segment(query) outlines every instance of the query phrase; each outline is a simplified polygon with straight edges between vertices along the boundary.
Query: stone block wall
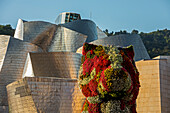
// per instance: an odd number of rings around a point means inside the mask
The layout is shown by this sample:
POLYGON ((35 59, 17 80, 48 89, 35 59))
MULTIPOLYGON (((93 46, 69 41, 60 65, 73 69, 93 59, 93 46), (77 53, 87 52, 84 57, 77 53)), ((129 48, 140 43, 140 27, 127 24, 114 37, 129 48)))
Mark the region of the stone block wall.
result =
POLYGON ((159 60, 148 60, 144 61, 142 60, 137 62, 136 61, 136 65, 138 70, 140 74, 139 79, 140 77, 140 82, 141 86, 139 92, 139 94, 137 100, 137 112, 140 113, 161 113, 161 106, 160 83, 159 63, 159 60))
POLYGON ((140 74, 140 81, 141 85, 138 98, 137 101, 137 109, 138 113, 149 113, 147 112, 154 113, 170 113, 170 86, 170 73, 170 56, 159 56, 151 60, 144 60, 136 62, 137 67, 140 74))
POLYGON ((30 88, 29 88, 26 80, 24 79, 22 79, 18 81, 12 83, 7 86, 8 98, 9 109, 9 113, 37 113, 37 111, 35 105, 33 101, 33 97, 32 99, 30 88))
POLYGON ((23 79, 10 84, 7 86, 8 98, 9 105, 11 113, 16 113, 13 111, 24 111, 24 113, 28 111, 29 110, 34 110, 34 104, 36 108, 36 109, 35 113, 37 112, 40 113, 80 113, 82 106, 83 103, 85 98, 84 97, 78 88, 77 79, 64 79, 52 77, 51 78, 41 77, 27 77, 23 79), (24 105, 29 105, 25 111, 24 105), (22 100, 20 101, 17 100, 22 100), (18 101, 17 103, 15 102, 18 101))

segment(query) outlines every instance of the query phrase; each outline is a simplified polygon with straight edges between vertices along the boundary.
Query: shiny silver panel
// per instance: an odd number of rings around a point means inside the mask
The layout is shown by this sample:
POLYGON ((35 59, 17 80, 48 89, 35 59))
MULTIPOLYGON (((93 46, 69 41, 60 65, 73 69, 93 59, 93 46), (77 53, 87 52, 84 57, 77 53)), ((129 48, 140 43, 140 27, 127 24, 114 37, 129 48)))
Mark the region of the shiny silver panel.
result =
POLYGON ((87 37, 87 36, 77 32, 64 27, 58 26, 54 36, 49 47, 48 48, 48 52, 54 52, 63 51, 76 52, 76 50, 80 47, 84 45, 82 44, 86 41, 87 37))
POLYGON ((126 47, 130 45, 133 45, 134 46, 135 58, 134 56, 136 62, 137 61, 143 59, 150 59, 150 56, 149 56, 145 47, 139 35, 135 34, 122 34, 120 35, 112 36, 101 39, 96 40, 92 42, 91 43, 93 44, 106 46, 109 45, 117 46, 126 47))
POLYGON ((104 38, 108 36, 97 26, 97 31, 98 39, 104 38))
POLYGON ((23 40, 23 36, 24 30, 23 20, 19 19, 17 25, 15 32, 14 37, 18 39, 23 40))
POLYGON ((1 71, 1 70, 5 57, 8 46, 9 42, 10 36, 4 35, 0 35, 0 73, 1 71))
MULTIPOLYGON (((30 58, 34 75, 34 76, 51 77, 68 78, 78 78, 78 74, 79 68, 81 64, 81 55, 76 53, 68 52, 50 52, 46 53, 30 53, 30 58)), ((26 67, 29 68, 29 67, 30 66, 26 67)))
POLYGON ((86 42, 90 42, 98 39, 97 34, 96 24, 92 21, 90 20, 81 19, 83 20, 75 20, 75 21, 63 24, 60 24, 60 25, 72 30, 83 34, 88 36, 86 42))
POLYGON ((44 32, 48 30, 51 31, 49 30, 52 25, 53 27, 53 24, 47 22, 39 21, 32 21, 30 22, 24 22, 24 30, 23 37, 24 35, 23 39, 24 41, 32 43, 32 42, 36 42, 35 41, 39 35, 40 35, 44 32))
POLYGON ((26 59, 28 51, 29 52, 36 51, 40 51, 42 50, 38 47, 30 43, 24 42, 21 40, 11 37, 10 37, 6 54, 1 70, 0 75, 0 105, 7 105, 6 87, 9 83, 13 82, 22 78, 22 75, 26 59))

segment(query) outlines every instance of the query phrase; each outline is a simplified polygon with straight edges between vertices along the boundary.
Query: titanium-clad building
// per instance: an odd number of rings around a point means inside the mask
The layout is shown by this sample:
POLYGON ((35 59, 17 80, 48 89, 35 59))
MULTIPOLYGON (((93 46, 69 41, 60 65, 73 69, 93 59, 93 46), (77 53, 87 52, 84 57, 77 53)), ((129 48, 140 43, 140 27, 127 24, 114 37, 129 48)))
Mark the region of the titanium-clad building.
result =
POLYGON ((49 113, 63 112, 68 113, 72 112, 76 113, 80 112, 84 98, 78 88, 77 81, 79 68, 81 64, 81 53, 76 53, 77 50, 82 47, 85 42, 96 44, 120 46, 125 46, 134 45, 134 49, 136 53, 135 60, 148 59, 150 58, 141 40, 139 35, 122 35, 118 36, 108 37, 99 29, 93 21, 85 19, 81 19, 80 15, 76 13, 65 12, 60 14, 56 20, 56 24, 51 23, 42 21, 25 21, 20 19, 19 18, 14 37, 6 36, 0 36, 0 101, 0 113, 8 113, 8 106, 11 113, 21 112, 22 113, 49 113))

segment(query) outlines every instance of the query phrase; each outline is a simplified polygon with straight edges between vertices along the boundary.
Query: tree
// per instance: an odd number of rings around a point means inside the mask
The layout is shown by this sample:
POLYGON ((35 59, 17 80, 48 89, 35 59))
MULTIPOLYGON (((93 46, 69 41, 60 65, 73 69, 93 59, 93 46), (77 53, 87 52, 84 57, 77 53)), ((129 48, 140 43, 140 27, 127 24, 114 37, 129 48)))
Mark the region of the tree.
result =
POLYGON ((170 30, 165 29, 163 30, 159 30, 152 32, 148 33, 144 33, 142 32, 138 35, 140 35, 147 50, 149 55, 150 55, 151 58, 155 57, 159 55, 170 55, 170 30))
POLYGON ((15 30, 13 29, 12 29, 11 25, 7 24, 9 25, 0 25, 0 35, 7 35, 14 36, 14 34, 15 30))
POLYGON ((107 36, 113 36, 114 34, 114 32, 113 31, 109 33, 108 29, 107 29, 103 31, 107 36))
POLYGON ((131 34, 138 34, 138 30, 134 30, 136 29, 132 30, 131 34))

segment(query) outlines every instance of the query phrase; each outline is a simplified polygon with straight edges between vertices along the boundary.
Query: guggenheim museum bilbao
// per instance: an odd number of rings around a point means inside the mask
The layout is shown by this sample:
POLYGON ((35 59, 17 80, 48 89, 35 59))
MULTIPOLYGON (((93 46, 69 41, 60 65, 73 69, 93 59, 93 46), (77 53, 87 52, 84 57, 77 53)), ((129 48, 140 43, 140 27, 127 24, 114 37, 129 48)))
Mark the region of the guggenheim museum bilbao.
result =
POLYGON ((135 34, 123 34, 107 37, 102 31, 93 21, 81 18, 80 14, 67 12, 64 12, 59 15, 54 24, 42 21, 27 21, 19 19, 16 29, 14 37, 4 35, 0 35, 0 107, 0 113, 80 113, 84 102, 85 97, 83 95, 80 91, 77 83, 78 73, 81 63, 81 55, 82 47, 85 42, 97 45, 102 45, 104 46, 109 45, 125 47, 132 45, 134 46, 136 65, 140 74, 140 81, 141 85, 138 98, 136 102, 137 104, 137 113, 170 113, 170 74, 170 56, 159 56, 152 59, 150 58, 144 45, 139 35, 135 34))

